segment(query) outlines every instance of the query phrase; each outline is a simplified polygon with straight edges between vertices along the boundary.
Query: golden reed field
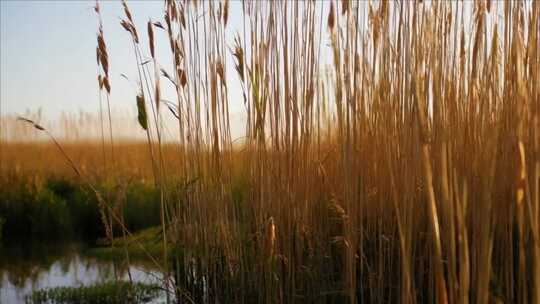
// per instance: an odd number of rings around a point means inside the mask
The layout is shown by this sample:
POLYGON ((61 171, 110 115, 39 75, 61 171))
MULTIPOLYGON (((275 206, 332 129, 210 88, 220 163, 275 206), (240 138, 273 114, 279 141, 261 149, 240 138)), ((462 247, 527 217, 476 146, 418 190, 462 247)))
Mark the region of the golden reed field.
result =
MULTIPOLYGON (((121 191, 128 182, 140 179, 157 190, 155 202, 159 204, 159 251, 147 255, 163 274, 162 287, 179 303, 540 303, 540 1, 309 1, 299 2, 279 1, 211 2, 166 0, 163 20, 150 20, 146 27, 137 27, 126 1, 120 24, 132 40, 133 50, 108 49, 107 28, 99 25, 97 39, 98 82, 102 112, 93 119, 98 135, 95 139, 64 140, 53 135, 60 130, 43 126, 31 117, 9 120, 30 134, 40 134, 40 140, 22 140, 25 136, 14 136, 2 143, 2 176, 26 176, 25 181, 52 175, 70 177, 97 197, 106 236, 112 244, 116 235, 130 236, 121 216, 123 207, 112 201, 110 191, 121 191), (133 51, 138 74, 133 125, 142 136, 135 140, 116 137, 112 112, 109 52, 133 51), (230 104, 242 103, 245 109, 244 134, 239 140, 231 135, 230 104), (225 35, 233 10, 243 27, 233 36, 225 35), (162 100, 164 86, 174 91, 175 100, 162 100), (166 60, 159 57, 156 48, 165 49, 172 55, 166 60), (164 134, 164 125, 176 129, 174 139, 164 134), (232 100, 230 91, 239 87, 241 100, 232 100), (104 179, 115 187, 101 187, 104 179), (156 44, 158 35, 168 43, 156 44)), ((100 21, 100 4, 94 8, 100 21)))

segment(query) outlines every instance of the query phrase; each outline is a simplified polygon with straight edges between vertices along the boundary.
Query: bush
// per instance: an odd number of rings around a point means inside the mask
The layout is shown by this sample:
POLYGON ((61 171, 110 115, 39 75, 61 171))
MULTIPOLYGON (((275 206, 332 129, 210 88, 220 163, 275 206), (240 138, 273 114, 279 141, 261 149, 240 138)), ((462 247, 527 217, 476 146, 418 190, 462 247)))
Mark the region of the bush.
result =
MULTIPOLYGON (((97 200, 94 194, 76 181, 72 181, 65 178, 51 177, 40 183, 20 177, 4 181, 0 189, 0 230, 5 240, 15 240, 20 238, 46 240, 58 240, 75 238, 89 240, 106 236, 97 200)), ((142 184, 130 184, 126 189, 126 200, 123 207, 125 223, 128 229, 134 231, 150 227, 159 224, 160 214, 160 209, 158 192, 153 187, 142 184)), ((101 185, 102 193, 107 193, 107 188, 101 185)), ((116 227, 117 234, 121 232, 120 227, 116 227)))

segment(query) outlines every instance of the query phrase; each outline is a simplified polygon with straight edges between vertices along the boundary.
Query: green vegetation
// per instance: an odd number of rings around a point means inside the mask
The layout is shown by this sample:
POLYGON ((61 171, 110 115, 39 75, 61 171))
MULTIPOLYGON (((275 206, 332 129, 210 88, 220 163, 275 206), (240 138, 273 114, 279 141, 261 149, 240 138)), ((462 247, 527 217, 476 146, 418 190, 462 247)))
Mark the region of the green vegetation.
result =
POLYGON ((114 238, 113 242, 114 246, 105 246, 89 248, 82 253, 102 259, 107 259, 120 260, 124 259, 126 249, 131 259, 144 259, 148 260, 150 256, 154 257, 158 257, 162 254, 161 237, 161 231, 159 227, 152 227, 154 228, 149 228, 136 232, 129 236, 114 238))
POLYGON ((136 303, 147 303, 159 295, 160 290, 159 286, 155 285, 138 283, 120 282, 107 282, 90 286, 74 287, 59 287, 34 291, 31 295, 27 296, 26 301, 27 304, 113 304, 136 303))
MULTIPOLYGON (((42 179, 34 179, 30 176, 7 175, 0 178, 0 230, 6 241, 21 239, 56 240, 66 240, 77 238, 93 241, 100 237, 106 237, 98 203, 94 194, 90 192, 76 180, 61 177, 49 176, 42 179)), ((156 202, 157 193, 153 187, 140 183, 129 183, 124 191, 123 201, 117 202, 125 205, 123 216, 127 228, 134 231, 157 225, 159 221, 159 206, 156 202)), ((104 193, 113 193, 106 181, 98 188, 104 193)), ((115 232, 120 233, 121 229, 115 224, 115 232)))
POLYGON ((0 217, 0 242, 2 238, 3 226, 5 222, 5 219, 2 217, 0 217))

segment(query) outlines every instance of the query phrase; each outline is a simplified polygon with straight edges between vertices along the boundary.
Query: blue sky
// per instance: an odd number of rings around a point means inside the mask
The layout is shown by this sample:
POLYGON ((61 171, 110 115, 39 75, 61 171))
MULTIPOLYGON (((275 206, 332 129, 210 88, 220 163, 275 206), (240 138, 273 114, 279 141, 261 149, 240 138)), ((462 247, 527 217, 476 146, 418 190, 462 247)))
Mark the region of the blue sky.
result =
MULTIPOLYGON (((28 1, 10 0, 0 0, 0 114, 20 115, 28 111, 35 113, 41 109, 44 120, 53 121, 58 120, 62 113, 77 113, 81 111, 99 114, 99 100, 97 87, 96 40, 99 20, 93 9, 95 0, 32 0, 28 1)), ((136 125, 136 112, 135 97, 137 93, 137 71, 130 35, 120 26, 120 18, 125 18, 121 1, 100 0, 106 44, 109 53, 111 86, 111 105, 114 113, 133 118, 132 122, 136 125), (134 81, 128 82, 120 74, 124 74, 134 81)), ((164 0, 134 0, 127 1, 140 34, 143 53, 150 57, 146 37, 146 25, 150 17, 154 21, 162 21, 164 12, 164 0)), ((245 115, 240 86, 238 79, 232 79, 229 94, 231 120, 234 134, 242 134, 243 122, 245 115)), ((229 44, 233 44, 233 35, 242 29, 241 3, 233 1, 230 4, 229 22, 226 35, 229 44)), ((166 35, 161 30, 156 30, 157 59, 166 70, 170 70, 172 60, 166 35)), ((173 87, 163 78, 162 83, 162 99, 176 100, 173 87)), ((234 69, 232 56, 228 56, 227 77, 238 77, 234 69)))
MULTIPOLYGON (((80 110, 94 111, 98 106, 95 51, 98 20, 93 10, 94 1, 23 1, 1 0, 0 5, 1 27, 0 38, 1 52, 0 56, 1 90, 2 109, 4 113, 20 113, 27 109, 35 110, 41 107, 46 115, 54 115, 62 111, 71 112, 80 110)), ((134 57, 131 51, 129 35, 119 26, 119 18, 123 13, 120 1, 102 1, 101 5, 104 20, 105 34, 111 59, 113 99, 117 107, 127 106, 132 98, 129 84, 119 78, 120 73, 130 74, 134 69, 134 57)), ((149 17, 156 19, 162 16, 163 3, 159 1, 131 1, 130 6, 137 23, 143 25, 149 17)))
MULTIPOLYGON (((0 5, 0 74, 0 96, 3 113, 17 114, 29 110, 34 111, 41 108, 45 116, 51 118, 62 112, 93 111, 98 110, 97 73, 95 54, 98 19, 93 9, 94 1, 31 1, 1 0, 0 5)), ((136 79, 135 59, 129 34, 118 24, 124 13, 120 1, 101 1, 105 38, 109 50, 112 88, 111 101, 113 108, 118 109, 133 108, 136 86, 119 75, 123 73, 132 79, 136 79)), ((154 20, 162 20, 163 12, 163 1, 158 0, 128 1, 138 30, 146 34, 146 23, 150 17, 154 20)), ((168 43, 163 35, 157 35, 158 55, 162 62, 169 62, 168 43), (168 46, 160 49, 160 45, 168 46)), ((229 32, 236 31, 241 18, 236 18, 239 10, 233 8, 240 3, 232 3, 231 8, 231 24, 229 32)), ((148 53, 144 36, 141 42, 144 52, 148 53)), ((233 111, 241 111, 240 107, 233 105, 233 111)), ((169 64, 162 64, 167 68, 169 64)))

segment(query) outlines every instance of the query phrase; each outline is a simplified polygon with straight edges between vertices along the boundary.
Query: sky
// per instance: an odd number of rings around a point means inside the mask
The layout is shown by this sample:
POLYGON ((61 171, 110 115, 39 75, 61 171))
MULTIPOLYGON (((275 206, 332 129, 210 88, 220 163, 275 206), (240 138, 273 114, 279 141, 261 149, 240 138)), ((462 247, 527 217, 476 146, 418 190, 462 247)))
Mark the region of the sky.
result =
MULTIPOLYGON (((95 57, 96 34, 98 20, 92 8, 94 3, 90 1, 4 1, 0 2, 1 18, 1 60, 0 64, 1 78, 1 99, 4 113, 20 113, 27 109, 34 110, 42 108, 45 114, 54 114, 62 111, 95 110, 97 103, 96 76, 97 68, 95 57)), ((102 4, 107 37, 111 45, 111 49, 116 49, 115 45, 129 42, 129 37, 115 28, 121 12, 120 3, 108 1, 102 4)), ((161 2, 152 1, 144 2, 134 1, 133 10, 144 11, 146 15, 160 16, 161 2)), ((111 52, 111 68, 116 70, 127 64, 129 57, 117 52, 111 52)), ((125 96, 119 96, 122 101, 125 96)))
MULTIPOLYGON (((96 3, 92 0, 40 0, 34 1, 0 0, 0 115, 21 115, 27 111, 34 112, 41 111, 46 120, 57 120, 62 113, 77 113, 81 111, 98 114, 99 102, 97 85, 96 40, 99 20, 93 8, 96 3)), ((102 0, 100 4, 103 19, 104 33, 109 56, 112 92, 111 93, 111 105, 114 113, 130 113, 135 123, 136 115, 135 97, 137 92, 137 70, 130 36, 120 25, 120 18, 124 18, 124 12, 120 1, 102 0), (133 81, 126 80, 121 74, 125 75, 133 81)), ((146 39, 146 24, 149 20, 162 21, 164 12, 164 0, 133 0, 128 2, 135 23, 141 33, 141 44, 144 53, 149 57, 148 45, 146 39)), ((245 111, 241 102, 241 92, 239 87, 229 87, 231 121, 241 121, 245 111)), ((230 16, 227 31, 231 38, 241 27, 240 2, 231 2, 230 16)), ((172 62, 171 56, 165 34, 156 32, 157 57, 163 62, 172 62)), ((163 79, 164 99, 174 100, 174 91, 163 79)), ((228 74, 234 74, 232 56, 228 57, 228 74)), ((244 126, 238 122, 234 127, 239 131, 244 126)), ((171 65, 163 64, 166 69, 171 65)))
MULTIPOLYGON (((95 111, 99 108, 97 85, 97 68, 95 51, 98 19, 93 9, 95 1, 53 1, 45 0, 31 1, 1 0, 0 5, 0 94, 3 114, 18 114, 28 110, 35 111, 41 108, 44 116, 53 117, 62 112, 95 111)), ((113 109, 135 108, 136 84, 123 79, 119 74, 125 74, 129 78, 136 79, 135 57, 133 53, 130 35, 118 24, 124 15, 120 1, 105 0, 100 2, 103 19, 104 32, 110 59, 111 81, 112 86, 111 101, 113 109)), ((146 35, 146 23, 150 17, 153 20, 163 20, 163 1, 158 0, 128 1, 137 28, 146 35)), ((169 62, 168 42, 163 35, 157 34, 158 58, 164 58, 162 62, 169 62), (160 50, 159 45, 168 46, 160 50)), ((234 23, 238 21, 235 11, 231 9, 232 32, 237 30, 234 23)), ((147 44, 143 37, 141 44, 144 52, 149 53, 146 49, 147 44)), ((233 106, 233 111, 242 110, 237 106, 233 106)))

